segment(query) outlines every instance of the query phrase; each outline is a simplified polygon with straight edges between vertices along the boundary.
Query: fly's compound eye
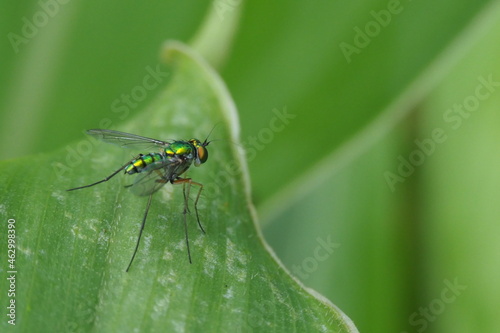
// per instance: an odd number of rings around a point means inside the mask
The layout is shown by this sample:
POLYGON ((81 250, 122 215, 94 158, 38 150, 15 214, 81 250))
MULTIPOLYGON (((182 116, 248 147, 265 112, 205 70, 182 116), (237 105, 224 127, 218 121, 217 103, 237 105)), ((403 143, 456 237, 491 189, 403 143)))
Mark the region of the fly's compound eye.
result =
POLYGON ((195 162, 195 166, 199 166, 201 164, 206 162, 208 158, 208 150, 203 146, 198 146, 197 149, 197 158, 195 162))

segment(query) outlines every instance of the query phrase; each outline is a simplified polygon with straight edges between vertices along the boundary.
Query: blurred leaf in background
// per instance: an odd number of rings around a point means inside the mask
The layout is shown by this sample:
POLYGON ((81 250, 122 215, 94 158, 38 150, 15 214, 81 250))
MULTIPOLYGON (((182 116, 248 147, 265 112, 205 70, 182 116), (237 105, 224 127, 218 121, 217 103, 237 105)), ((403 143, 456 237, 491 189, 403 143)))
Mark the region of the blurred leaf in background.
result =
MULTIPOLYGON (((267 239, 290 270, 307 285, 323 293, 351 317, 362 332, 444 332, 495 332, 500 329, 491 316, 498 303, 495 236, 499 235, 495 197, 498 192, 495 157, 498 128, 498 101, 495 90, 468 115, 456 131, 443 118, 443 113, 475 92, 479 77, 500 81, 497 65, 500 9, 497 1, 327 1, 287 2, 283 0, 270 2, 214 1, 222 23, 241 10, 241 23, 235 28, 231 54, 226 45, 226 63, 217 63, 240 112, 243 144, 247 150, 254 196, 267 239), (409 157, 418 158, 420 146, 439 128, 444 130, 430 155, 413 164, 409 157), (468 287, 450 303, 441 297, 455 280, 468 287), (421 307, 431 308, 429 318, 419 312, 421 307)), ((60 7, 60 13, 15 53, 7 37, 2 42, 0 105, 2 156, 6 158, 55 149, 78 137, 85 128, 97 127, 105 116, 115 128, 143 107, 156 94, 154 89, 127 102, 123 94, 132 96, 134 88, 156 69, 158 45, 165 39, 191 40, 202 23, 208 4, 167 2, 161 4, 122 2, 73 1, 60 7)), ((2 35, 22 30, 24 16, 31 18, 39 9, 38 2, 7 3, 0 24, 2 35)), ((206 57, 217 47, 218 34, 214 34, 208 46, 195 43, 206 57)), ((166 77, 158 85, 165 85, 170 78, 166 77)))
POLYGON ((82 137, 82 131, 87 128, 103 126, 100 122, 116 127, 146 106, 168 81, 168 77, 150 74, 165 71, 158 59, 158 49, 165 39, 185 40, 194 34, 205 14, 208 4, 189 2, 167 1, 158 2, 152 1, 139 2, 127 1, 55 1, 43 1, 3 2, 2 15, 6 17, 2 22, 1 60, 0 103, 0 151, 4 159, 42 151, 46 152, 64 145, 70 141, 82 137))

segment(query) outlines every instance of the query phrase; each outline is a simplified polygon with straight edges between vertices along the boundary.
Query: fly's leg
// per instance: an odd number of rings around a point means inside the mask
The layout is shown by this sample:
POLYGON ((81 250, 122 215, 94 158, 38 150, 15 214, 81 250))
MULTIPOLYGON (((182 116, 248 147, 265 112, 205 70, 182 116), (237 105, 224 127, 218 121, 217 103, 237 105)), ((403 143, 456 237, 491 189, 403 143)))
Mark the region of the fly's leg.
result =
POLYGON ((191 257, 189 244, 188 237, 187 220, 187 216, 186 216, 189 211, 188 199, 189 197, 189 189, 186 197, 186 193, 185 188, 185 183, 183 183, 184 207, 183 212, 184 227, 185 231, 185 235, 188 253, 188 256, 190 264, 192 264, 192 260, 191 257))
POLYGON ((145 212, 142 222, 137 241, 136 246, 129 264, 126 270, 126 272, 128 272, 131 266, 139 247, 140 241, 147 217, 148 213, 151 203, 152 198, 152 194, 150 194, 148 200, 148 201, 145 212))
POLYGON ((188 202, 190 189, 191 185, 195 185, 200 186, 194 205, 198 224, 203 233, 206 233, 202 226, 200 222, 197 207, 197 203, 199 199, 203 185, 199 183, 193 181, 189 178, 180 178, 173 181, 172 184, 183 184, 184 206, 183 214, 184 216, 184 223, 186 243, 187 246, 189 262, 192 263, 191 257, 188 237, 187 220, 187 216, 186 216, 189 211, 188 202), (187 192, 186 189, 186 184, 187 186, 187 192))
POLYGON ((117 170, 107 177, 101 180, 91 184, 74 188, 66 190, 69 191, 71 191, 85 188, 89 187, 105 182, 109 180, 117 174, 124 169, 130 164, 138 158, 141 156, 139 155, 125 164, 117 170))
POLYGON ((192 184, 195 185, 199 186, 199 189, 195 200, 194 205, 195 210, 198 224, 203 233, 205 233, 205 231, 200 222, 199 216, 198 213, 197 204, 200 197, 201 193, 203 189, 203 185, 200 183, 195 182, 191 182, 190 185, 192 184))
MULTIPOLYGON (((136 254, 137 253, 141 238, 143 230, 144 230, 145 224, 149 210, 151 204, 153 192, 149 196, 144 216, 142 222, 135 248, 132 257, 128 266, 126 270, 126 272, 128 272, 131 266, 136 254)), ((166 180, 162 179, 156 181, 160 182, 166 182, 166 180)), ((158 171, 160 170, 153 170, 155 171, 161 176, 163 175, 158 171)), ((129 185, 125 187, 129 187, 133 185, 129 185)))
POLYGON ((184 193, 186 212, 189 212, 188 202, 191 185, 195 185, 200 187, 199 188, 194 204, 195 211, 197 219, 198 224, 202 232, 205 233, 205 231, 201 224, 197 207, 197 204, 204 186, 200 183, 193 181, 189 178, 183 178, 185 179, 180 179, 174 180, 173 184, 184 184, 184 193), (188 189, 186 194, 185 188, 187 184, 188 189))
POLYGON ((188 189, 186 193, 186 182, 183 182, 183 189, 184 203, 184 209, 183 214, 185 214, 190 213, 188 201, 189 199, 190 187, 189 185, 188 189))

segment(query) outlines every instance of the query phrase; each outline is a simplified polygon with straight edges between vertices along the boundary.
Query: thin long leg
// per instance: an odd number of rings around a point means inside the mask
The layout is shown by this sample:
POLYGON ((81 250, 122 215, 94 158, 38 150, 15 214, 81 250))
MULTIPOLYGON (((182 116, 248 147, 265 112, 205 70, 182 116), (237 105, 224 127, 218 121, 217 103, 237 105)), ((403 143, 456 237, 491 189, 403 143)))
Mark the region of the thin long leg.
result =
POLYGON ((101 180, 91 184, 74 188, 70 189, 66 190, 68 191, 71 191, 85 188, 89 187, 105 182, 109 180, 117 174, 124 169, 131 163, 138 158, 139 158, 139 156, 131 160, 125 164, 117 170, 107 177, 101 180))
POLYGON ((189 184, 189 182, 183 182, 183 192, 185 205, 185 209, 187 213, 190 213, 189 206, 188 202, 190 194, 190 186, 188 186, 187 191, 186 193, 186 184, 189 184))
POLYGON ((173 181, 173 184, 183 184, 184 206, 183 214, 184 216, 184 223, 186 243, 187 246, 189 262, 192 263, 191 257, 188 237, 187 220, 187 216, 186 216, 189 211, 188 201, 189 197, 190 188, 192 184, 200 186, 200 190, 199 191, 194 205, 198 224, 203 233, 205 233, 205 231, 201 225, 197 208, 197 204, 203 185, 199 183, 193 181, 189 178, 180 178, 173 181), (186 192, 186 184, 189 186, 186 192))
POLYGON ((143 219, 139 233, 139 235, 137 241, 136 246, 129 264, 126 270, 126 272, 128 272, 131 266, 137 252, 140 242, 141 237, 145 226, 145 224, 152 199, 152 194, 150 194, 148 200, 145 213, 143 219))
POLYGON ((195 182, 191 182, 191 184, 193 184, 199 186, 199 190, 196 198, 194 203, 195 211, 197 219, 198 224, 203 233, 205 233, 205 231, 200 222, 199 216, 198 213, 197 204, 200 197, 201 193, 203 189, 203 185, 200 183, 195 182))
POLYGON ((189 210, 188 209, 188 202, 187 200, 189 196, 189 189, 186 197, 185 184, 184 182, 183 186, 184 204, 184 208, 183 213, 184 219, 183 217, 184 222, 185 236, 188 254, 188 256, 190 264, 192 264, 192 261, 190 251, 188 236, 187 221, 187 216, 186 216, 189 210))
POLYGON ((187 197, 184 191, 185 203, 186 203, 189 198, 190 186, 193 185, 199 186, 199 190, 196 197, 194 204, 195 211, 197 219, 198 224, 203 233, 205 233, 205 231, 201 224, 197 207, 197 204, 204 186, 200 183, 194 181, 190 178, 182 178, 174 181, 173 184, 184 184, 188 183, 189 185, 187 193, 188 193, 187 197))
POLYGON ((182 213, 184 216, 184 233, 186 236, 186 245, 188 249, 188 254, 189 262, 190 264, 194 263, 191 261, 191 252, 189 249, 189 240, 187 228, 187 218, 186 216, 188 208, 187 202, 188 201, 184 200, 184 212, 182 213))

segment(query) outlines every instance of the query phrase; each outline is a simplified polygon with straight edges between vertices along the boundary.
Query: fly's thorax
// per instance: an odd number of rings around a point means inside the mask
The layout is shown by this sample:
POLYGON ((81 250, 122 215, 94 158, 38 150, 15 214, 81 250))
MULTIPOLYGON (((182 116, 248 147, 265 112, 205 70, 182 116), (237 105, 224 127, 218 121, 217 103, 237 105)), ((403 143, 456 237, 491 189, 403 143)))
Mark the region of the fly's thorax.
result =
POLYGON ((148 166, 154 163, 163 161, 164 157, 159 153, 150 153, 145 155, 141 154, 140 154, 139 158, 136 159, 129 164, 125 169, 125 173, 129 174, 133 174, 138 173, 145 169, 148 166))
POLYGON ((175 156, 188 158, 192 158, 195 150, 195 147, 190 143, 186 141, 174 141, 166 148, 165 149, 165 153, 169 156, 175 156))

